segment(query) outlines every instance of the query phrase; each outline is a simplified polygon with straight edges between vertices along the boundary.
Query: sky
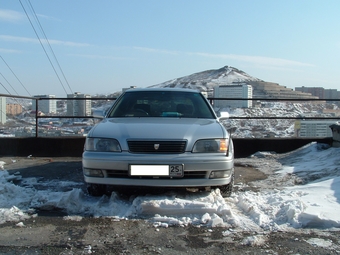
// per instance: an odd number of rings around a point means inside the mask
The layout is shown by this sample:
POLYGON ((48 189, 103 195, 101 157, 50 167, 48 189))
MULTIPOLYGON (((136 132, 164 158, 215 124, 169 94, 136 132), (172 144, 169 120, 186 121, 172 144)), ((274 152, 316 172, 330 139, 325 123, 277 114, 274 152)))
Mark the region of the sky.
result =
POLYGON ((11 222, 19 227, 25 227, 25 220, 36 216, 35 210, 53 211, 57 208, 66 214, 66 220, 81 220, 85 217, 106 217, 119 220, 140 219, 150 221, 157 228, 165 228, 173 226, 185 226, 192 225, 212 228, 217 227, 227 227, 226 236, 245 231, 259 233, 266 231, 288 231, 293 232, 300 229, 311 229, 315 232, 340 228, 340 197, 339 156, 340 148, 330 147, 323 144, 311 143, 295 151, 285 154, 275 154, 268 152, 258 152, 250 157, 239 159, 242 163, 256 168, 267 175, 267 179, 248 184, 240 183, 234 183, 237 188, 230 197, 223 198, 218 189, 202 192, 181 192, 172 191, 156 194, 149 193, 124 197, 114 192, 110 196, 92 197, 82 191, 83 181, 78 182, 60 179, 47 180, 38 176, 22 178, 21 173, 25 168, 14 169, 15 174, 11 174, 6 170, 9 163, 15 165, 15 161, 9 162, 0 161, 0 224, 11 222), (250 186, 256 187, 258 191, 251 191, 250 186))
POLYGON ((50 94, 63 97, 70 93, 79 92, 90 94, 106 94, 115 92, 130 86, 146 87, 199 72, 229 66, 235 67, 257 78, 270 82, 275 82, 292 89, 303 86, 310 87, 321 87, 340 90, 339 58, 340 54, 340 33, 338 32, 340 1, 334 0, 287 0, 283 1, 261 0, 243 0, 239 1, 223 0, 183 0, 132 0, 128 1, 108 0, 95 1, 85 0, 60 0, 56 1, 34 0, 0 0, 0 94, 8 94, 28 96, 46 94, 50 94))

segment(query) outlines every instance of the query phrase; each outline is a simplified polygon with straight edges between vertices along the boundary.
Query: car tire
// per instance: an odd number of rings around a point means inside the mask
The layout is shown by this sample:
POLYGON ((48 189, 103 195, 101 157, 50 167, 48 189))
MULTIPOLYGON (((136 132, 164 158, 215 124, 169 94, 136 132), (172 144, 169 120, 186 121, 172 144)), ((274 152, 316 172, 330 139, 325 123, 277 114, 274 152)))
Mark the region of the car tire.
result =
POLYGON ((218 186, 218 187, 220 190, 222 196, 225 197, 230 197, 233 191, 234 181, 234 175, 233 173, 231 180, 229 184, 221 186, 218 186))
POLYGON ((101 196, 105 194, 106 194, 106 185, 96 184, 88 184, 87 187, 88 194, 91 196, 101 196))

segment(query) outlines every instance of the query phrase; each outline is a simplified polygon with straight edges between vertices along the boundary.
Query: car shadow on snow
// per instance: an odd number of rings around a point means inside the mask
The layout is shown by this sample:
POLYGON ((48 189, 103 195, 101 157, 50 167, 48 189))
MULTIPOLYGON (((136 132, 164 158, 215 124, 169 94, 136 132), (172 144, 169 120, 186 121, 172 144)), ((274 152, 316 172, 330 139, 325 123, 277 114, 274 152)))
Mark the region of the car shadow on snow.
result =
POLYGON ((81 161, 40 161, 38 162, 34 162, 30 165, 28 161, 22 161, 12 165, 9 168, 8 173, 18 177, 13 180, 13 183, 19 186, 32 186, 38 190, 45 190, 50 189, 54 191, 68 191, 74 188, 79 188, 86 192, 86 186, 83 180, 82 168, 81 161))

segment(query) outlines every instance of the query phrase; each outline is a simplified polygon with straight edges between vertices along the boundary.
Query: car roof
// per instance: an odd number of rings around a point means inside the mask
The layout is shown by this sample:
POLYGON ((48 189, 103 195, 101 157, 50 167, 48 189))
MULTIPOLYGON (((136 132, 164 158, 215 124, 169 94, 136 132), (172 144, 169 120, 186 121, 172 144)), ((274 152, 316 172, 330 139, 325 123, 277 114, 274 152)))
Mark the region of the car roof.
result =
POLYGON ((198 90, 192 89, 174 88, 133 88, 126 90, 125 93, 130 93, 144 91, 166 91, 183 92, 200 93, 200 91, 198 90))

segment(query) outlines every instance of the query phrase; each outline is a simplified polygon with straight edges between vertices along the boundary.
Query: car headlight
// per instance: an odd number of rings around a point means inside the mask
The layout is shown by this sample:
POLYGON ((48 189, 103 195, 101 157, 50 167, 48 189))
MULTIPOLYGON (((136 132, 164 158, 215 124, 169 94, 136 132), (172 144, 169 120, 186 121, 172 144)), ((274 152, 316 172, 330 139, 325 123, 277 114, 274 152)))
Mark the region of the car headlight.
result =
POLYGON ((207 139, 205 140, 198 140, 195 144, 193 149, 192 152, 197 153, 226 153, 228 149, 228 139, 207 139))
POLYGON ((107 152, 121 152, 121 148, 119 143, 116 139, 102 138, 86 138, 85 146, 85 150, 88 151, 107 152))

